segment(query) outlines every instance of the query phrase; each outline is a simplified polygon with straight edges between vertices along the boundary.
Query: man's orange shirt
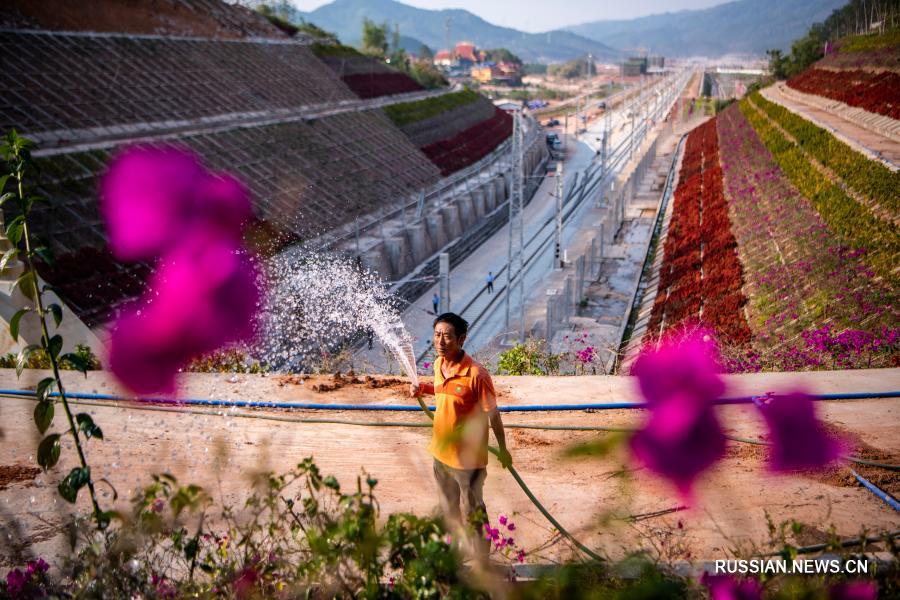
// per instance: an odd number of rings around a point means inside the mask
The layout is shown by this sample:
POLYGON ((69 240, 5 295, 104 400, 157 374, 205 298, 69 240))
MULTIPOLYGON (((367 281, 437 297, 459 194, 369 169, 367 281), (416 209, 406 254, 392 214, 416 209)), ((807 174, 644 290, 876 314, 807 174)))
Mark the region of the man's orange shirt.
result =
POLYGON ((468 354, 464 354, 462 360, 455 364, 447 364, 449 377, 445 379, 443 373, 444 358, 438 357, 434 364, 434 385, 422 385, 424 393, 434 394, 436 398, 436 410, 433 425, 433 435, 429 450, 435 458, 450 467, 458 469, 474 469, 487 467, 488 427, 488 413, 497 408, 495 392, 491 378, 486 369, 471 358, 468 354))

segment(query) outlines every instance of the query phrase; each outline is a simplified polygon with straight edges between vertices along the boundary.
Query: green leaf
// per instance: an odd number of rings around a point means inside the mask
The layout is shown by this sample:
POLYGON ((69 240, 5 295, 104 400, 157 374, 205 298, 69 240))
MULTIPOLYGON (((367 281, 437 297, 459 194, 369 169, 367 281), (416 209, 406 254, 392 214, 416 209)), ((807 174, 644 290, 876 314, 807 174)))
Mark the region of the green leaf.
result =
POLYGON ((75 467, 70 472, 58 485, 58 490, 61 496, 70 503, 75 503, 77 499, 77 495, 80 488, 87 484, 90 479, 90 467, 75 467))
POLYGON ((16 197, 16 195, 12 192, 7 192, 0 195, 0 208, 7 201, 11 199, 16 197))
POLYGON ((193 538, 184 546, 184 553, 187 560, 193 560, 196 556, 199 549, 199 542, 197 538, 193 538))
POLYGON ((51 356, 55 358, 58 357, 63 345, 63 339, 60 334, 56 334, 49 340, 48 349, 51 356))
POLYGON ((42 348, 40 346, 32 344, 25 347, 18 353, 16 361, 16 368, 17 376, 21 376, 22 371, 24 370, 31 355, 42 348))
POLYGON ((6 227, 6 236, 15 247, 19 244, 21 240, 25 223, 25 217, 20 214, 8 223, 6 227))
POLYGON ((54 417, 54 413, 55 411, 53 402, 49 400, 44 400, 37 403, 34 410, 34 421, 40 433, 44 434, 51 424, 54 417))
POLYGON ((24 272, 14 283, 11 291, 15 291, 16 287, 20 288, 22 294, 27 298, 33 301, 35 300, 35 288, 36 290, 34 272, 29 270, 24 272))
POLYGON ((20 323, 22 317, 31 310, 30 306, 17 311, 10 320, 9 327, 10 336, 12 337, 13 341, 18 342, 20 323))
POLYGON ((36 387, 36 396, 39 401, 43 401, 48 399, 53 388, 56 384, 56 380, 52 377, 46 377, 39 382, 36 387))
POLYGON ((6 174, 1 176, 0 177, 0 193, 3 190, 9 177, 12 175, 10 174, 6 174))
POLYGON ((84 357, 75 353, 67 353, 60 358, 60 362, 64 361, 70 363, 73 369, 83 373, 86 376, 88 369, 88 364, 84 357))
POLYGON ((80 413, 75 416, 78 427, 85 435, 88 438, 97 437, 95 438, 103 439, 103 435, 102 431, 94 422, 91 416, 86 413, 80 413))
POLYGON ((55 263, 55 260, 51 250, 45 246, 39 246, 32 251, 49 267, 53 267, 55 263))
POLYGON ((17 247, 13 246, 6 251, 0 259, 0 270, 4 269, 8 264, 12 260, 17 257, 18 251, 17 247))
POLYGON ((38 457, 37 455, 38 464, 45 470, 52 468, 58 461, 60 453, 60 434, 51 434, 43 439, 38 446, 38 457))
POLYGON ((63 315, 62 308, 59 304, 53 303, 46 308, 52 314, 56 327, 58 328, 62 320, 63 315))
POLYGON ((98 525, 99 529, 104 530, 107 528, 113 518, 121 518, 120 512, 113 510, 108 511, 100 511, 95 515, 98 521, 98 525))

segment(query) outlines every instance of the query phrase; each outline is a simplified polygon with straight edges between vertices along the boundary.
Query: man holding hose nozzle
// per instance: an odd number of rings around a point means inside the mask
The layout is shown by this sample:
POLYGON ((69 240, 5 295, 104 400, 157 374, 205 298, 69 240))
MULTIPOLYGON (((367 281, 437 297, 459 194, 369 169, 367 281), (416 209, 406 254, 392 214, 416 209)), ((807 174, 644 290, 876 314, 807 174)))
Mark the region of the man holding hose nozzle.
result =
POLYGON ((488 424, 493 429, 499 448, 499 459, 503 468, 508 468, 512 461, 506 446, 504 430, 491 377, 485 368, 470 357, 462 348, 469 324, 461 317, 453 313, 444 313, 435 318, 433 342, 437 358, 434 364, 434 384, 410 385, 410 395, 416 397, 427 394, 436 396, 436 411, 434 415, 433 434, 429 450, 434 458, 434 475, 440 491, 441 505, 447 518, 462 523, 460 500, 467 519, 476 527, 475 548, 486 554, 490 543, 483 535, 482 527, 487 515, 482 493, 486 474, 488 447, 488 424))

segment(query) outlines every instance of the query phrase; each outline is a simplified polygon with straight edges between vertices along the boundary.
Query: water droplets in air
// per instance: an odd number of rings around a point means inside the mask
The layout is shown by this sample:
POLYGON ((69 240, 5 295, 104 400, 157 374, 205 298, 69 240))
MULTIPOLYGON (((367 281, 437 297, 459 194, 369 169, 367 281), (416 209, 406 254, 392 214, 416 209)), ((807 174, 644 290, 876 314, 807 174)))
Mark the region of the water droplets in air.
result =
POLYGON ((321 364, 323 357, 341 350, 353 342, 363 339, 369 330, 393 353, 413 382, 417 381, 412 341, 402 322, 396 301, 377 276, 348 258, 300 251, 292 251, 270 259, 268 267, 268 292, 261 322, 261 333, 255 354, 275 369, 301 371, 312 364, 321 364))

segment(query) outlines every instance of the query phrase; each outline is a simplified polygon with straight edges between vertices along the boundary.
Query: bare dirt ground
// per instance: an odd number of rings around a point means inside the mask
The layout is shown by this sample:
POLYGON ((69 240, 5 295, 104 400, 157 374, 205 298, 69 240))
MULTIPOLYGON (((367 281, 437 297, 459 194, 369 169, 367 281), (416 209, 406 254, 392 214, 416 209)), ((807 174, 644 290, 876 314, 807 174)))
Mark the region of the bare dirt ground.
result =
MULTIPOLYGON (((610 434, 509 428, 508 439, 516 468, 544 505, 585 544, 617 557, 642 547, 666 559, 714 559, 767 547, 766 513, 776 522, 795 520, 803 525, 798 543, 821 543, 832 524, 840 537, 899 529, 900 515, 856 483, 845 465, 823 472, 772 477, 764 469, 765 448, 734 443, 723 461, 700 482, 694 507, 651 517, 647 514, 679 507, 681 502, 667 484, 628 464, 622 455, 572 460, 563 455, 567 447, 610 434)), ((96 479, 105 477, 118 489, 120 509, 156 473, 166 471, 207 488, 216 499, 235 505, 247 495, 249 476, 262 470, 285 472, 306 456, 314 456, 324 473, 332 473, 349 486, 364 469, 379 480, 376 492, 384 514, 406 510, 423 515, 435 510, 437 496, 426 446, 430 429, 291 422, 298 419, 338 419, 358 421, 425 423, 422 413, 355 411, 267 410, 156 406, 129 401, 81 406, 104 430, 105 440, 88 442, 88 455, 96 479)), ((0 548, 0 564, 19 564, 28 556, 58 557, 67 546, 61 529, 72 509, 56 494, 56 483, 76 463, 73 449, 65 442, 60 463, 47 474, 34 470, 38 434, 32 422, 33 400, 0 398, 0 548)), ((412 404, 403 396, 407 383, 396 378, 278 376, 193 374, 183 377, 182 397, 353 404, 412 404)), ((819 414, 834 429, 855 440, 860 455, 893 464, 900 464, 900 404, 897 398, 819 402, 819 414)), ((630 377, 497 377, 500 405, 607 402, 638 399, 630 377)), ((510 476, 492 461, 485 492, 490 515, 513 514, 530 563, 571 557, 571 547, 557 537, 510 476)), ((900 368, 884 370, 729 376, 729 395, 789 390, 800 386, 812 392, 900 390, 900 368)), ((640 410, 505 413, 506 425, 555 425, 638 426, 643 416, 640 410)), ((765 431, 753 406, 727 406, 717 409, 728 433, 759 440, 765 431)), ((121 392, 107 373, 91 372, 87 378, 66 374, 70 391, 116 394, 121 392)), ((17 380, 13 370, 1 370, 0 389, 27 389, 44 375, 32 370, 17 380)), ((858 470, 895 494, 900 492, 895 472, 866 467, 858 470)), ((112 505, 111 496, 101 484, 102 503, 112 505)), ((59 410, 52 430, 61 431, 63 421, 59 410)), ((82 494, 78 508, 87 511, 87 494, 82 494)))

